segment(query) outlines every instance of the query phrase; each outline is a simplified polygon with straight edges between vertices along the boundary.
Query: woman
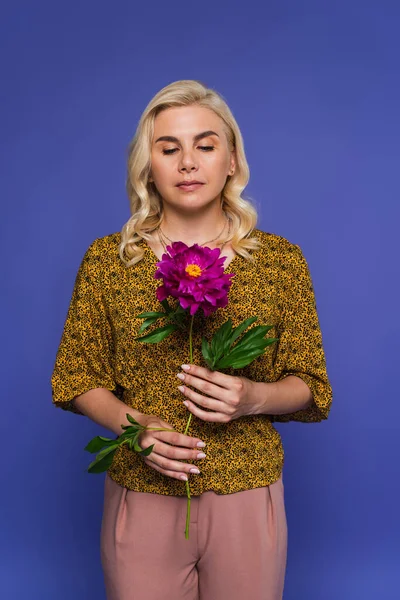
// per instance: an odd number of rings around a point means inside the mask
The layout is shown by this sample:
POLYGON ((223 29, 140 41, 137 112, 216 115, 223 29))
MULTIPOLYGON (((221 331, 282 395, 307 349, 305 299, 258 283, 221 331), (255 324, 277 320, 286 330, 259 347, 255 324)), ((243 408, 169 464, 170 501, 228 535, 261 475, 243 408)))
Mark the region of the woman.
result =
POLYGON ((128 412, 141 424, 175 431, 145 431, 139 440, 142 447, 155 446, 146 458, 122 446, 106 475, 101 541, 101 555, 108 600, 218 600, 235 599, 272 600, 282 599, 286 564, 287 532, 282 475, 284 455, 280 436, 273 426, 273 421, 317 422, 327 418, 332 400, 311 278, 301 248, 278 235, 255 229, 257 214, 252 204, 240 196, 250 177, 241 134, 229 107, 218 93, 197 81, 185 80, 172 83, 157 93, 143 113, 129 151, 128 186, 132 216, 120 232, 96 239, 89 247, 80 265, 52 377, 53 402, 59 407, 84 415, 120 436, 128 412), (141 321, 136 314, 159 309, 154 272, 169 243, 178 241, 221 249, 225 270, 234 273, 227 306, 206 317, 197 314, 194 328, 193 361, 189 366, 187 334, 175 333, 156 345, 136 342, 141 321), (277 341, 247 367, 230 373, 207 370, 201 354, 201 337, 208 338, 230 316, 234 324, 256 314, 260 323, 274 325, 272 332, 277 341), (192 500, 189 540, 184 537, 187 500, 184 481, 189 477, 192 500), (187 436, 183 434, 190 410, 193 416, 187 436))

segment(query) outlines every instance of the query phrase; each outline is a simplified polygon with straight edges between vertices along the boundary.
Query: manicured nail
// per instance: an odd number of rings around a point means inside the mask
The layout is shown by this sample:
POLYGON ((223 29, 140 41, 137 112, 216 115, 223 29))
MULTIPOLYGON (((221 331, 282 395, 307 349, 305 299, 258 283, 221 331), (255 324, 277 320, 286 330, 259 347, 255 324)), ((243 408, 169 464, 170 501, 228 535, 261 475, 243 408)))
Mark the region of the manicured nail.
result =
POLYGON ((197 458, 198 459, 202 459, 206 457, 206 454, 202 452, 200 453, 198 453, 197 458))
POLYGON ((200 441, 197 443, 197 447, 203 448, 203 446, 204 448, 206 444, 202 441, 200 441))
POLYGON ((186 371, 187 371, 191 368, 189 367, 191 366, 185 364, 181 365, 181 368, 186 371))
POLYGON ((178 373, 177 376, 177 378, 181 379, 179 380, 184 380, 185 376, 184 374, 180 373, 178 373))
POLYGON ((178 386, 178 390, 181 392, 184 392, 184 386, 178 386))
POLYGON ((200 470, 196 468, 191 468, 190 470, 190 474, 191 473, 199 474, 200 472, 200 470))
POLYGON ((186 475, 182 475, 178 477, 180 478, 180 479, 184 481, 187 481, 188 479, 186 475))

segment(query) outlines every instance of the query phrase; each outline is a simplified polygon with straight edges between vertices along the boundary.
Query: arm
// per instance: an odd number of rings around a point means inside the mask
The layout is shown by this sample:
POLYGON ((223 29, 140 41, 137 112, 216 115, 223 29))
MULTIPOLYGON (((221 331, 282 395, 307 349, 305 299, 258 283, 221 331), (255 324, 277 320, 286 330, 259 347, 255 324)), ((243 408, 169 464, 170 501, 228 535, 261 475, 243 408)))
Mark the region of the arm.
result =
POLYGON ((76 397, 72 402, 75 408, 98 424, 114 432, 118 436, 124 432, 120 424, 129 424, 126 418, 127 412, 142 425, 149 426, 150 430, 141 435, 140 445, 144 448, 156 443, 155 448, 148 457, 144 457, 144 462, 156 471, 173 478, 187 481, 192 469, 196 466, 191 463, 181 462, 185 460, 197 460, 205 457, 204 453, 199 455, 199 452, 205 445, 200 438, 187 435, 174 431, 170 425, 155 415, 145 415, 123 403, 109 389, 97 388, 84 393, 76 397), (169 428, 173 431, 151 431, 152 427, 169 428))
POLYGON ((307 262, 299 246, 294 245, 286 260, 286 272, 289 276, 287 297, 282 321, 278 333, 278 339, 270 382, 265 389, 265 396, 263 412, 271 415, 272 421, 289 421, 318 422, 329 417, 332 400, 332 391, 327 372, 322 338, 312 280, 307 262), (299 406, 302 402, 306 402, 309 397, 306 388, 312 393, 311 402, 304 407, 299 406), (293 411, 285 410, 291 403, 296 407, 293 411), (285 401, 285 407, 278 408, 280 400, 285 401), (303 389, 297 380, 301 380, 304 384, 303 389), (289 399, 290 394, 296 394, 293 398, 289 399), (268 406, 272 408, 268 413, 268 406), (286 383, 287 378, 291 383, 286 383))
MULTIPOLYGON (((307 263, 299 246, 293 246, 285 260, 285 270, 288 276, 285 288, 287 292, 282 320, 277 333, 278 341, 274 349, 273 363, 268 382, 251 380, 245 377, 238 377, 211 371, 194 365, 190 365, 190 374, 179 373, 178 377, 187 385, 178 388, 191 402, 186 406, 194 415, 206 421, 226 422, 244 415, 264 414, 269 416, 271 421, 289 421, 318 422, 328 417, 332 400, 332 391, 327 374, 321 333, 312 282, 307 263), (188 386, 192 386, 207 396, 190 390, 188 386), (214 413, 203 411, 199 406, 215 411, 214 413)), ((183 370, 189 370, 183 365, 183 370)))
POLYGON ((312 404, 312 394, 310 389, 306 383, 301 379, 295 376, 289 376, 280 381, 270 383, 256 382, 249 383, 249 394, 250 404, 256 407, 254 414, 259 414, 280 415, 292 413, 301 410, 305 410, 312 404))
POLYGON ((74 406, 79 410, 81 414, 86 416, 98 424, 110 430, 117 436, 121 435, 124 431, 120 425, 129 425, 125 414, 128 413, 137 421, 141 424, 144 415, 135 409, 128 406, 114 395, 110 390, 103 388, 96 388, 88 391, 76 397, 73 401, 74 406))
POLYGON ((191 402, 185 401, 187 408, 196 416, 206 421, 215 422, 228 422, 241 416, 265 414, 272 415, 290 415, 299 411, 306 411, 312 404, 313 398, 311 390, 301 378, 294 376, 288 376, 284 380, 270 383, 257 382, 244 377, 239 377, 226 374, 195 365, 182 365, 182 369, 186 372, 176 376, 187 385, 178 388, 191 402), (192 390, 188 386, 192 386, 207 395, 205 396, 192 390), (207 413, 199 407, 210 409, 207 413))
POLYGON ((100 244, 96 241, 90 245, 81 262, 77 275, 68 311, 51 378, 52 395, 55 406, 79 414, 84 414, 79 410, 80 402, 75 402, 74 398, 94 390, 89 399, 92 407, 94 398, 101 393, 103 398, 106 390, 110 392, 109 397, 118 399, 111 392, 119 393, 114 371, 114 348, 112 331, 106 304, 103 295, 103 288, 101 274, 102 256, 100 244), (98 392, 101 387, 104 391, 98 392))

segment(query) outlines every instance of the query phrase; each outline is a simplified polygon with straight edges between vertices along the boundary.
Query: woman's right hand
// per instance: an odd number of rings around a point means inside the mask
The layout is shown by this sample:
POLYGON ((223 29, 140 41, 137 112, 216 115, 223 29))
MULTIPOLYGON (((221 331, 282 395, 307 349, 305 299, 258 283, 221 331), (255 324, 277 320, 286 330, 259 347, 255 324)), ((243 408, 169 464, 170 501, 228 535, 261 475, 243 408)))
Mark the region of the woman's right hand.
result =
MULTIPOLYGON (((192 437, 176 431, 160 431, 146 430, 140 434, 138 441, 142 449, 144 449, 154 444, 154 448, 148 456, 142 456, 145 463, 161 473, 167 476, 181 480, 187 480, 190 473, 197 468, 193 464, 181 462, 183 460, 196 460, 206 457, 202 451, 202 446, 198 446, 199 443, 204 444, 200 438, 192 437)), ((151 428, 165 428, 173 430, 173 427, 155 415, 144 415, 140 420, 142 425, 151 428)))

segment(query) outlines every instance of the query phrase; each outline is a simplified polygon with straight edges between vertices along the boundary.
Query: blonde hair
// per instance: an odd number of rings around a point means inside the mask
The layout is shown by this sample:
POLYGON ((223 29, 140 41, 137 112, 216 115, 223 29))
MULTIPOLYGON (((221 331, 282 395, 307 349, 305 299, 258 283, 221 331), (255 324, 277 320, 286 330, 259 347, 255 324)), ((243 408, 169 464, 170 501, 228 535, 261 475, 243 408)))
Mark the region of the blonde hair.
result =
POLYGON ((210 109, 222 119, 230 150, 235 149, 236 159, 236 167, 233 175, 228 177, 221 194, 221 206, 225 213, 231 220, 231 234, 220 238, 215 242, 230 241, 234 251, 249 260, 254 260, 248 251, 258 249, 260 244, 257 238, 249 237, 257 222, 257 211, 250 199, 241 197, 249 179, 249 167, 245 156, 243 140, 238 124, 223 97, 216 91, 207 87, 197 80, 181 80, 172 83, 161 89, 153 98, 145 109, 139 121, 136 132, 128 148, 128 163, 126 188, 130 202, 131 216, 121 230, 121 242, 119 248, 120 257, 126 266, 130 266, 141 260, 144 254, 144 249, 136 244, 142 239, 151 240, 151 233, 162 223, 163 217, 162 199, 154 184, 148 181, 151 168, 151 147, 154 130, 154 122, 157 115, 167 108, 195 105, 210 109))

